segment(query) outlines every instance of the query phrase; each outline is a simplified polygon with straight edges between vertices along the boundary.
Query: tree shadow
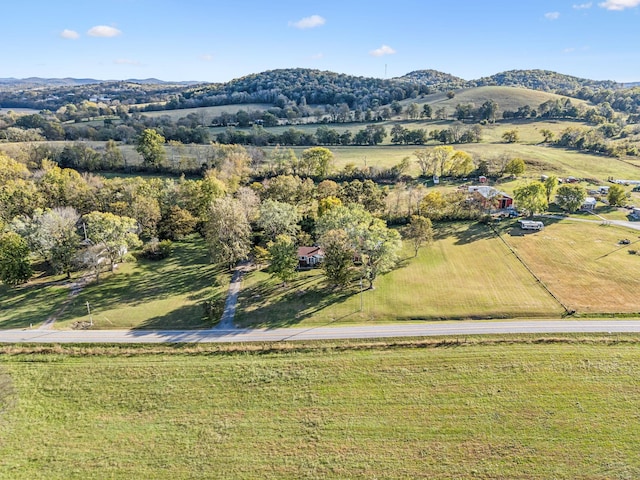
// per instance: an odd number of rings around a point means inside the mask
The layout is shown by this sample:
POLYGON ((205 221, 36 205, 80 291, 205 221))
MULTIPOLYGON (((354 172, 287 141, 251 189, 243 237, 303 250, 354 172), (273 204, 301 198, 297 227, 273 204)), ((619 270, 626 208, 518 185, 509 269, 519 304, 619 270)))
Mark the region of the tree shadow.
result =
MULTIPOLYGON (((180 242, 173 256, 163 260, 157 261, 142 259, 126 271, 117 271, 112 274, 106 274, 100 281, 86 285, 74 299, 60 321, 68 320, 86 315, 85 305, 88 301, 96 311, 140 306, 155 301, 169 299, 176 296, 183 296, 189 301, 195 302, 206 299, 221 286, 220 276, 225 274, 223 270, 209 263, 206 249, 203 242, 180 242)), ((179 325, 182 321, 176 317, 179 325)))
POLYGON ((206 317, 202 306, 198 305, 186 305, 162 315, 150 318, 132 328, 132 330, 179 330, 202 329, 207 329, 214 326, 212 321, 206 317))
MULTIPOLYGON (((271 328, 288 327, 296 325, 324 310, 334 305, 342 303, 359 292, 359 285, 354 284, 338 290, 330 288, 323 279, 319 281, 314 277, 302 278, 291 281, 285 288, 280 283, 270 279, 263 280, 249 287, 243 288, 239 296, 238 308, 236 312, 236 323, 241 327, 264 328, 271 328)), ((352 315, 348 313, 337 318, 332 318, 327 325, 352 315)))

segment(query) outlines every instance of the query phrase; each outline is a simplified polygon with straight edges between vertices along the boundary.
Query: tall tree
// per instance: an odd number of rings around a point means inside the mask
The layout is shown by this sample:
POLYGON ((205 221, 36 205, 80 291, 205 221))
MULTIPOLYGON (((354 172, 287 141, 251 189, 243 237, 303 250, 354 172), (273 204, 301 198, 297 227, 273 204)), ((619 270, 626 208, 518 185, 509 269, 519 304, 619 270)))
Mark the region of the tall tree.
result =
POLYGON ((292 238, 288 235, 279 234, 274 241, 268 244, 268 248, 270 263, 270 270, 272 275, 282 280, 284 285, 293 278, 295 277, 296 271, 298 265, 297 248, 292 238))
POLYGON ((329 149, 322 147, 312 147, 303 151, 301 155, 300 161, 302 172, 307 175, 315 175, 319 177, 326 177, 330 170, 334 158, 333 153, 329 149))
POLYGON ((344 231, 355 252, 362 259, 362 277, 368 280, 369 288, 373 288, 374 282, 379 275, 392 269, 397 261, 397 256, 401 246, 400 236, 397 231, 389 229, 383 220, 374 217, 360 205, 353 204, 347 207, 339 206, 332 209, 330 215, 324 215, 317 220, 316 231, 319 238, 323 238, 325 234, 331 230, 340 230, 344 231))
POLYGON ((239 201, 230 197, 223 197, 214 200, 211 205, 208 220, 205 225, 205 237, 208 244, 212 263, 227 265, 231 269, 237 262, 247 258, 251 248, 251 229, 242 206, 239 201))
POLYGON ((546 191, 544 185, 537 180, 526 185, 514 189, 514 197, 520 209, 521 209, 528 213, 530 216, 543 211, 547 209, 548 205, 546 197, 546 191))
POLYGON ((345 287, 350 281, 353 275, 355 250, 347 233, 342 229, 336 229, 325 232, 319 240, 325 253, 325 257, 322 263, 322 267, 329 282, 336 287, 345 287))
POLYGON ((545 187, 545 191, 548 204, 551 200, 551 197, 554 191, 558 184, 558 179, 555 175, 550 175, 545 179, 543 183, 545 187))
POLYGON ((160 168, 161 164, 165 157, 165 149, 164 151, 165 138, 154 129, 145 129, 138 137, 136 143, 136 150, 143 158, 143 162, 146 167, 160 168))
POLYGON ((571 212, 578 210, 583 203, 586 197, 586 191, 581 185, 573 184, 563 184, 558 188, 555 202, 559 207, 566 211, 571 212))
POLYGON ((404 237, 410 240, 414 249, 414 257, 417 256, 419 249, 426 243, 430 243, 433 239, 433 234, 432 223, 430 219, 422 216, 412 215, 409 225, 406 228, 404 232, 404 237))
POLYGON ((83 219, 86 225, 87 236, 93 245, 103 247, 110 264, 111 271, 114 270, 116 262, 122 260, 129 249, 135 247, 140 246, 141 242, 135 232, 137 229, 137 223, 135 219, 128 217, 94 211, 84 216, 83 219))
POLYGON ((27 241, 15 232, 6 232, 0 236, 0 280, 7 285, 14 286, 25 282, 31 277, 32 273, 31 263, 29 259, 30 253, 27 241))
POLYGON ((266 237, 273 242, 280 233, 294 237, 299 228, 297 223, 302 219, 296 207, 293 205, 268 199, 261 204, 259 209, 258 226, 263 229, 266 237))
POLYGON ((607 196, 607 200, 611 206, 622 206, 626 203, 627 195, 626 191, 622 186, 618 185, 612 185, 609 189, 607 196))

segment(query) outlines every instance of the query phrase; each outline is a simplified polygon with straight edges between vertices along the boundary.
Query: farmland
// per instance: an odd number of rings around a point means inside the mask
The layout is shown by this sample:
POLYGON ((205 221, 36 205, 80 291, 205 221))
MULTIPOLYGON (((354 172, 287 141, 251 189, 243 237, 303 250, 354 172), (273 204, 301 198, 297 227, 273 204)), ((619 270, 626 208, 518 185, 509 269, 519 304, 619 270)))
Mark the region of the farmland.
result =
POLYGON ((561 221, 544 221, 548 224, 543 231, 533 234, 522 235, 517 227, 510 228, 503 237, 516 251, 524 261, 559 299, 572 310, 586 315, 596 313, 618 313, 637 314, 640 310, 637 294, 640 288, 640 280, 637 274, 640 256, 629 255, 629 250, 637 249, 638 237, 631 231, 613 226, 563 220, 561 221), (633 242, 629 245, 620 245, 619 241, 626 238, 633 242))
POLYGON ((637 478, 640 474, 637 446, 638 430, 635 374, 640 368, 637 339, 622 336, 574 338, 506 337, 455 343, 436 339, 407 342, 405 347, 384 342, 362 343, 281 344, 269 353, 269 346, 257 346, 256 353, 219 347, 77 347, 31 350, 7 346, 0 360, 0 375, 11 380, 15 392, 13 405, 0 418, 2 426, 0 477, 16 479, 203 477, 248 478, 349 478, 396 477, 530 479, 565 478, 637 478))
POLYGON ((374 290, 366 290, 361 295, 357 286, 349 291, 332 292, 318 270, 302 272, 287 289, 263 272, 253 272, 245 279, 236 320, 242 325, 261 326, 312 325, 352 323, 480 318, 557 317, 562 313, 562 308, 535 280, 491 231, 484 225, 450 224, 436 228, 436 240, 432 246, 424 248, 415 259, 407 247, 403 252, 403 259, 397 269, 380 278, 374 290))

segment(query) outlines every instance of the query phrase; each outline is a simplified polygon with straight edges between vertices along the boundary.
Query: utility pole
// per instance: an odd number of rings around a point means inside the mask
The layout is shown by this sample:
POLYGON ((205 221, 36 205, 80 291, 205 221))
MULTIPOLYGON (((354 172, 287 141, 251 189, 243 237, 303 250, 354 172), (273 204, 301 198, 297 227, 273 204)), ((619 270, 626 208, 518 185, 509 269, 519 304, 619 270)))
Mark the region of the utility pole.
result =
POLYGON ((93 326, 93 321, 91 313, 89 301, 87 301, 86 304, 89 317, 90 322, 90 326, 93 326))

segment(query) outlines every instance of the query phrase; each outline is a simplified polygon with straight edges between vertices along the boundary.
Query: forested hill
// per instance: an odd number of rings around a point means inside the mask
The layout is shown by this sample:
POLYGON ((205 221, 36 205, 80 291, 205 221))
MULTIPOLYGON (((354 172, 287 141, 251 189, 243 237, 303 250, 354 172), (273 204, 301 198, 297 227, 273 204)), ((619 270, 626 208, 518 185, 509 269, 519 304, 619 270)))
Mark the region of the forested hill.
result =
POLYGON ((431 92, 427 85, 410 85, 394 80, 366 77, 360 77, 326 71, 299 68, 295 69, 278 69, 250 75, 222 84, 205 85, 184 93, 185 102, 204 101, 206 105, 218 105, 232 103, 270 103, 281 107, 289 101, 299 104, 346 104, 351 108, 368 108, 417 95, 431 92))
POLYGON ((564 92, 574 92, 585 87, 592 89, 617 89, 623 86, 616 82, 607 80, 601 81, 586 79, 544 70, 510 70, 469 82, 477 86, 486 86, 490 85, 503 86, 515 86, 528 88, 534 90, 539 90, 557 93, 564 92))
POLYGON ((54 111, 69 103, 79 104, 92 98, 113 104, 130 105, 146 104, 141 110, 169 110, 193 107, 256 103, 267 104, 284 109, 295 106, 304 108, 308 105, 329 105, 356 111, 374 110, 383 105, 436 92, 491 85, 500 86, 516 86, 587 99, 600 103, 603 98, 613 104, 617 97, 624 97, 626 112, 636 105, 637 92, 623 90, 623 85, 612 81, 600 81, 585 79, 543 70, 513 70, 470 81, 445 73, 429 69, 413 71, 401 77, 386 79, 356 76, 312 69, 294 68, 273 70, 253 74, 224 83, 168 83, 153 79, 124 81, 104 81, 89 79, 24 79, 22 84, 31 84, 30 88, 16 88, 14 79, 0 79, 0 108, 27 107, 54 111))
POLYGON ((393 80, 412 82, 412 83, 421 84, 436 89, 447 89, 464 88, 470 83, 466 80, 456 76, 446 73, 431 69, 413 71, 401 77, 398 77, 393 80))

